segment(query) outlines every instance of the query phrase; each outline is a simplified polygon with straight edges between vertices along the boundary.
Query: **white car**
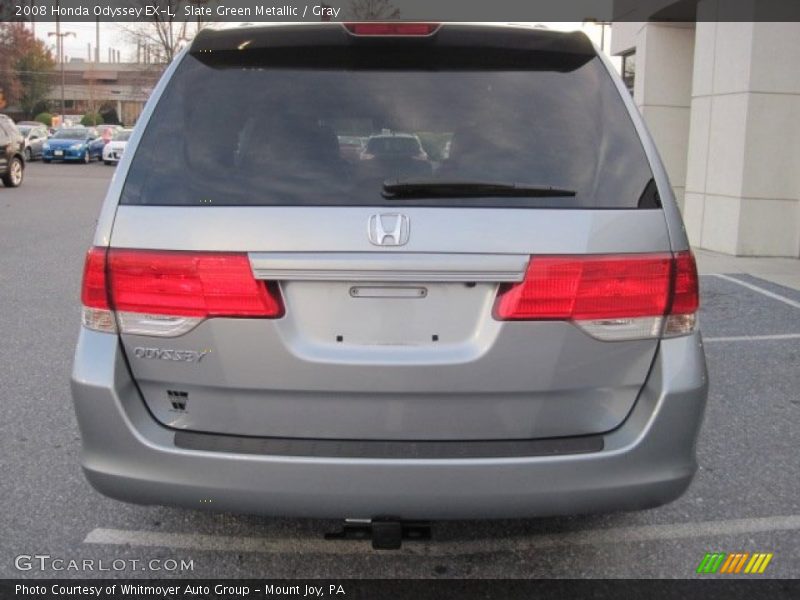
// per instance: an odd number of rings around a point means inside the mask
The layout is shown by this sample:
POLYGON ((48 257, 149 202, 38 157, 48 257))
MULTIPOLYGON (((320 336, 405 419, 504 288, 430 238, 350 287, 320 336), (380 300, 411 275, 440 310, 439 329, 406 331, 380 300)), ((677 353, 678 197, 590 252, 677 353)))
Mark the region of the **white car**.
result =
POLYGON ((123 154, 132 131, 132 129, 121 129, 115 133, 110 142, 105 145, 103 151, 103 161, 105 165, 117 164, 122 157, 123 154))

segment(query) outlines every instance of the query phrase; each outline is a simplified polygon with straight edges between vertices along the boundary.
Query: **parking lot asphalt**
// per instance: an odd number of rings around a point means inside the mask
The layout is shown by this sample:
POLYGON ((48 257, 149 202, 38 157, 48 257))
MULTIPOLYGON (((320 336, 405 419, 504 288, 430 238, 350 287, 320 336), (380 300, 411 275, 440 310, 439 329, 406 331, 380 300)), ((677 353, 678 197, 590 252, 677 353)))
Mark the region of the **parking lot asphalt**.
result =
POLYGON ((432 541, 405 544, 400 551, 374 552, 367 542, 323 541, 323 534, 339 526, 333 521, 270 518, 125 504, 100 496, 85 482, 78 463, 80 440, 67 385, 79 323, 79 292, 83 255, 90 243, 100 203, 114 169, 100 165, 29 164, 24 185, 16 190, 0 188, 0 481, 3 503, 0 515, 0 577, 411 577, 692 577, 705 552, 772 552, 774 556, 763 577, 798 577, 800 567, 800 292, 752 276, 733 273, 702 276, 702 321, 711 383, 709 404, 698 447, 700 470, 687 493, 672 504, 648 511, 541 519, 434 523, 432 541), (56 558, 95 561, 95 571, 17 570, 16 556, 46 554, 56 558), (143 570, 142 565, 155 558, 192 561, 192 570, 143 570), (115 559, 138 560, 119 571, 97 571, 100 559, 108 567, 115 559))

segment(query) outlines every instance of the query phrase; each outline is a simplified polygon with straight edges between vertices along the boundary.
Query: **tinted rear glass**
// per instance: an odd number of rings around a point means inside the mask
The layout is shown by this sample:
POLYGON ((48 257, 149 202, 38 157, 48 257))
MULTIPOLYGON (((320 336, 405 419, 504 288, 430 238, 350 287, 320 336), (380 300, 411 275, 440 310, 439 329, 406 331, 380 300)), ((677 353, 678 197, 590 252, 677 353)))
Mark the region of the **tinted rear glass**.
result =
POLYGON ((89 133, 87 129, 61 129, 54 134, 52 138, 59 139, 83 139, 87 137, 89 133))
POLYGON ((617 90, 599 58, 586 58, 573 68, 556 70, 534 65, 528 71, 518 65, 433 70, 362 68, 305 68, 253 63, 210 66, 188 54, 179 66, 157 106, 134 157, 121 197, 122 204, 210 206, 231 205, 420 205, 519 206, 579 208, 631 208, 653 204, 641 201, 652 177, 641 143, 617 90), (384 180, 486 181, 574 189, 575 197, 541 198, 457 198, 385 200, 382 196, 384 180), (368 140, 363 151, 355 152, 344 143, 356 138, 368 140))

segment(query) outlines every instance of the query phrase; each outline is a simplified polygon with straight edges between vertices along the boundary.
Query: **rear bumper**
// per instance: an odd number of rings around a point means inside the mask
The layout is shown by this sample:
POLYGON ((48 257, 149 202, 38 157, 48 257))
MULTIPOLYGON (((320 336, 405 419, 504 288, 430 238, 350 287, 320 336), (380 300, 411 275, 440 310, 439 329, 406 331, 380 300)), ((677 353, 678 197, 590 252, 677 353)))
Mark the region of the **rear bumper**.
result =
POLYGON ((405 459, 281 456, 186 449, 175 445, 175 433, 152 418, 131 379, 116 336, 81 330, 72 377, 72 393, 83 442, 82 463, 87 479, 102 494, 125 501, 281 516, 369 518, 380 515, 411 519, 518 517, 647 508, 674 500, 686 490, 696 469, 695 446, 706 402, 707 378, 700 334, 662 342, 646 385, 627 419, 620 427, 604 436, 604 449, 594 452, 554 456, 444 459, 405 459))

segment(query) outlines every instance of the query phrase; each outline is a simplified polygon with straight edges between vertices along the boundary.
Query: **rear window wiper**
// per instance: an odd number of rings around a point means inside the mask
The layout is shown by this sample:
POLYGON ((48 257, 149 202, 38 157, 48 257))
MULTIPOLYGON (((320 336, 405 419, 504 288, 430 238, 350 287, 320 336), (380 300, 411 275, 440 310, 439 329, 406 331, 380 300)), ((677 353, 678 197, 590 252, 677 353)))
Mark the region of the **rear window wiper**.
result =
POLYGON ((484 181, 464 181, 426 180, 404 180, 388 181, 384 183, 382 195, 388 199, 452 198, 469 197, 572 197, 576 196, 576 191, 557 187, 514 183, 504 183, 484 181))

